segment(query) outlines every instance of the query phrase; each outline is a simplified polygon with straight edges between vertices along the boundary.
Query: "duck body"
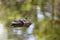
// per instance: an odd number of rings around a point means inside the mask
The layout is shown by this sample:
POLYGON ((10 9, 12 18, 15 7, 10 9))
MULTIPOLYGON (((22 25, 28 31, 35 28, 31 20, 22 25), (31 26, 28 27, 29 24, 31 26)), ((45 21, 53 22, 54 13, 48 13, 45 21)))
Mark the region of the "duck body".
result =
POLYGON ((20 19, 12 21, 11 26, 16 27, 28 27, 32 24, 31 21, 30 21, 26 19, 20 19))

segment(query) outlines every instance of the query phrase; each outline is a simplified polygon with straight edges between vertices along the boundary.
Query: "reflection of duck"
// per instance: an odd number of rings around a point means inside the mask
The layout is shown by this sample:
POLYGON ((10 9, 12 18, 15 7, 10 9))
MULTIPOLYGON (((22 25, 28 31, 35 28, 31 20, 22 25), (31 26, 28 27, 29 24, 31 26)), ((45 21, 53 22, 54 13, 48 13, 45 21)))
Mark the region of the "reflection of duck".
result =
POLYGON ((27 16, 25 19, 21 19, 15 20, 12 22, 12 26, 17 27, 24 27, 22 26, 28 27, 32 24, 30 20, 28 20, 27 16))

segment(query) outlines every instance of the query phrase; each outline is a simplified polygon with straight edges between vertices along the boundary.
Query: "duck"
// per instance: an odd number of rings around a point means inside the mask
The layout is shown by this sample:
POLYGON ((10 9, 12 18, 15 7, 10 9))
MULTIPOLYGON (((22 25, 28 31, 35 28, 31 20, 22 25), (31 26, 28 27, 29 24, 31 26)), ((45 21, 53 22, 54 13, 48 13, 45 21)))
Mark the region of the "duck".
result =
POLYGON ((14 19, 16 20, 12 21, 11 26, 16 27, 29 27, 32 23, 30 20, 29 21, 27 17, 23 19, 14 19))

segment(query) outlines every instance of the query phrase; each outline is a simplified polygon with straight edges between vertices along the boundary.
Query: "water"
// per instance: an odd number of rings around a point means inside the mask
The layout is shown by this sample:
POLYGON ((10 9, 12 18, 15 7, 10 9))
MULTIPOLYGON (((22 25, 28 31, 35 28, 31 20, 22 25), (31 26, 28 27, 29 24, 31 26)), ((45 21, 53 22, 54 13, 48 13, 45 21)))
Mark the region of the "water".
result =
POLYGON ((26 29, 25 33, 23 33, 22 28, 19 28, 15 29, 17 28, 13 29, 13 33, 16 35, 17 35, 21 38, 23 39, 21 40, 36 40, 38 39, 34 36, 33 32, 34 28, 34 22, 31 26, 30 24, 30 27, 26 29))
POLYGON ((0 40, 7 40, 7 30, 5 29, 3 24, 1 22, 0 25, 0 40))
MULTIPOLYGON (((3 24, 1 22, 0 24, 0 40, 36 40, 38 39, 34 36, 33 32, 34 28, 34 24, 30 25, 30 27, 26 29, 26 32, 25 30, 26 33, 23 33, 22 28, 12 28, 12 32, 11 29, 8 34, 8 29, 5 29, 3 24), (8 35, 12 36, 13 37, 8 39, 9 36, 8 35), (12 34, 9 34, 10 33, 12 34)), ((9 29, 10 29, 10 28, 9 27, 9 29)))

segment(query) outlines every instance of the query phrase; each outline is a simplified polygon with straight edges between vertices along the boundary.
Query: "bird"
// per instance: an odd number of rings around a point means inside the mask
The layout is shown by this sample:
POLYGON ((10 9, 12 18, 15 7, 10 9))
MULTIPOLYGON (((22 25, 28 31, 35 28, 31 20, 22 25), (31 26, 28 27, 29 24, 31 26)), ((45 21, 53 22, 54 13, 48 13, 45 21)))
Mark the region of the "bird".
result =
POLYGON ((16 18, 13 22, 12 20, 11 26, 16 27, 28 27, 33 23, 29 20, 28 19, 26 16, 24 19, 17 19, 16 21, 16 18))

